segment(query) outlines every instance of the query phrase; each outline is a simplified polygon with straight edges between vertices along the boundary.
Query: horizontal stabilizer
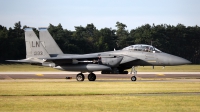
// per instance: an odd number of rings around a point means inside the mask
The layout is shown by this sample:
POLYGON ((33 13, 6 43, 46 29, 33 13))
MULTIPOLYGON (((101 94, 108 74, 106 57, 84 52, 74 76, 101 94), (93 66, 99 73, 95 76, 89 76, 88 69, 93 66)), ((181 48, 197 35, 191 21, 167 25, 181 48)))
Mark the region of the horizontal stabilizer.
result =
POLYGON ((36 62, 28 60, 5 60, 11 62, 26 63, 38 63, 40 62, 36 62))
POLYGON ((45 60, 34 58, 26 58, 28 59, 16 60, 7 60, 5 61, 13 62, 26 63, 43 63, 45 60))

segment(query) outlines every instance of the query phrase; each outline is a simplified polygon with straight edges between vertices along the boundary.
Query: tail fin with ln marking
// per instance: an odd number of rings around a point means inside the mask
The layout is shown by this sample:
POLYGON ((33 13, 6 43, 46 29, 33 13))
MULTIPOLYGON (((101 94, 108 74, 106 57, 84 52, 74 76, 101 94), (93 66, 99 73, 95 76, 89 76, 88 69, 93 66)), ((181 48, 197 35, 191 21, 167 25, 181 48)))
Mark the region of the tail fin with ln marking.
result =
POLYGON ((30 63, 44 63, 45 60, 41 59, 44 58, 49 58, 50 56, 44 48, 41 42, 36 35, 32 29, 33 28, 26 28, 24 29, 25 33, 25 37, 26 51, 26 59, 16 60, 7 60, 5 61, 15 62, 30 63))
POLYGON ((43 45, 36 35, 32 29, 33 28, 26 28, 24 29, 25 31, 25 35, 26 51, 26 58, 46 58, 50 57, 46 50, 45 50, 43 45))

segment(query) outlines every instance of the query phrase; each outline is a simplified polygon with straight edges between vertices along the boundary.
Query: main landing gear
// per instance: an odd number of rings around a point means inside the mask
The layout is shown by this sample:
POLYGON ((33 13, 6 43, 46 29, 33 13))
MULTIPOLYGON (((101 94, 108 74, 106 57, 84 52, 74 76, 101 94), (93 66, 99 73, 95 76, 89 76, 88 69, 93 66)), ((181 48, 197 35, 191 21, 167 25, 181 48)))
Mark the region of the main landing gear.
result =
MULTIPOLYGON (((91 72, 88 76, 88 80, 91 81, 95 81, 96 79, 96 75, 95 74, 91 72)), ((77 81, 84 81, 85 77, 82 73, 79 73, 79 75, 78 73, 76 77, 77 81)))
POLYGON ((88 76, 88 80, 91 81, 95 81, 96 79, 96 75, 94 73, 90 73, 88 76))
POLYGON ((137 74, 137 72, 134 65, 131 70, 130 74, 134 74, 133 73, 135 74, 131 77, 131 81, 136 81, 137 80, 136 76, 137 74))
POLYGON ((78 73, 76 77, 77 81, 84 81, 85 77, 82 73, 79 73, 79 75, 78 73))

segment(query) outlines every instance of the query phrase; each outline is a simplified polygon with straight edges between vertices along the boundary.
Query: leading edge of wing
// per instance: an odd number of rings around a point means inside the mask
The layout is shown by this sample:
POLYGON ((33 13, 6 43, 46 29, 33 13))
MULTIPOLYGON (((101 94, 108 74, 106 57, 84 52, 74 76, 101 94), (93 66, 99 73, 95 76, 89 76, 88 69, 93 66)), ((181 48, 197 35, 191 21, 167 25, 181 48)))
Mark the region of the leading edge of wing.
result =
POLYGON ((70 56, 58 57, 45 58, 41 58, 49 61, 58 60, 66 60, 79 59, 97 59, 100 57, 96 56, 81 56, 83 55, 77 56, 72 56, 74 55, 70 56))

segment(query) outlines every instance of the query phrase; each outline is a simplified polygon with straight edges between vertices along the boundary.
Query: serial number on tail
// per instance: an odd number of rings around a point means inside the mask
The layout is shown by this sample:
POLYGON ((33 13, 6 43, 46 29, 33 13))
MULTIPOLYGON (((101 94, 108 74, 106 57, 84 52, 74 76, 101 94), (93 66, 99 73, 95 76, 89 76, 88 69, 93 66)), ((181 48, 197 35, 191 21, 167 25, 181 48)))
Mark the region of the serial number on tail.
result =
POLYGON ((43 52, 41 51, 36 51, 35 50, 34 55, 43 55, 43 52))

